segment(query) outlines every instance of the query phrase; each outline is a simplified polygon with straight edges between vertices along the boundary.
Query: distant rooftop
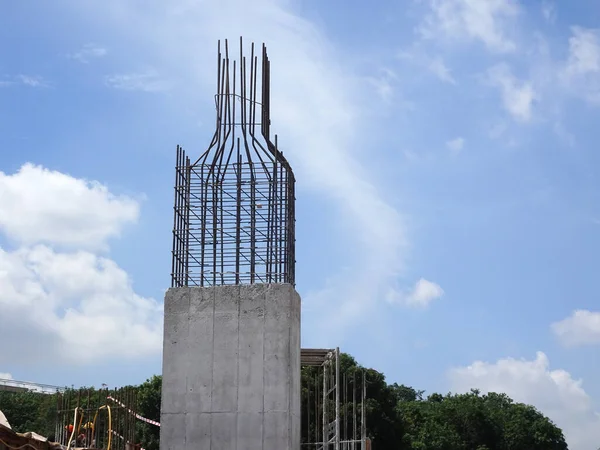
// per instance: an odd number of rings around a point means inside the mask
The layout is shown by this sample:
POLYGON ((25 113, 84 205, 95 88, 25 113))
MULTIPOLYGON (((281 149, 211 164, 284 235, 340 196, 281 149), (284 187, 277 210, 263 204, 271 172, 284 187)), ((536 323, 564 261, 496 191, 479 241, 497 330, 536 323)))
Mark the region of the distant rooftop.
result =
POLYGON ((66 389, 62 387, 50 385, 31 382, 14 380, 12 379, 4 379, 0 378, 0 391, 20 392, 24 392, 31 391, 40 393, 51 394, 55 393, 58 391, 63 391, 66 389))

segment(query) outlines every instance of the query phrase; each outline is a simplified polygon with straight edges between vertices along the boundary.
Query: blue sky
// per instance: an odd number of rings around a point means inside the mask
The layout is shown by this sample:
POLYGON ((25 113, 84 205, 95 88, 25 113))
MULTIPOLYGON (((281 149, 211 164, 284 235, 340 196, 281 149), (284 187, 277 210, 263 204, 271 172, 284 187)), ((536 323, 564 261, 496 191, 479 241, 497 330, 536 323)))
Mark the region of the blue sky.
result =
POLYGON ((431 391, 504 390, 518 400, 534 403, 565 429, 572 449, 599 443, 600 384, 596 381, 600 323, 595 275, 600 247, 600 158, 595 147, 600 99, 600 30, 596 29, 597 5, 590 0, 568 2, 500 0, 440 0, 361 2, 298 0, 223 1, 123 2, 12 2, 0 1, 0 317, 0 340, 0 371, 17 379, 64 385, 136 383, 161 370, 162 295, 169 282, 175 145, 199 156, 213 133, 216 40, 227 38, 267 43, 272 64, 272 126, 297 175, 297 288, 303 299, 303 346, 338 346, 395 381, 431 391))

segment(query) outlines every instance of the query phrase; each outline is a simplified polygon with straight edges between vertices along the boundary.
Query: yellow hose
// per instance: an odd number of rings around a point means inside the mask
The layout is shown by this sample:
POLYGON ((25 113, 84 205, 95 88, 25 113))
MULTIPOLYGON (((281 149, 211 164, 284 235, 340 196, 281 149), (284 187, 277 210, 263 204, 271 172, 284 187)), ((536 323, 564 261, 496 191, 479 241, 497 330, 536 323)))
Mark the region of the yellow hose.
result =
POLYGON ((68 442, 67 449, 68 450, 69 450, 75 434, 78 430, 80 426, 83 419, 83 414, 81 414, 79 425, 77 423, 77 416, 78 410, 82 410, 81 409, 80 407, 76 407, 74 411, 73 431, 72 432, 68 442))
MULTIPOLYGON (((112 420, 111 409, 109 405, 104 405, 99 408, 98 409, 95 414, 92 427, 93 432, 95 432, 96 428, 96 422, 98 415, 99 411, 106 408, 108 412, 109 423, 108 426, 108 443, 106 449, 106 450, 110 450, 111 448, 112 436, 112 420)), ((67 450, 69 450, 68 447, 67 450)))

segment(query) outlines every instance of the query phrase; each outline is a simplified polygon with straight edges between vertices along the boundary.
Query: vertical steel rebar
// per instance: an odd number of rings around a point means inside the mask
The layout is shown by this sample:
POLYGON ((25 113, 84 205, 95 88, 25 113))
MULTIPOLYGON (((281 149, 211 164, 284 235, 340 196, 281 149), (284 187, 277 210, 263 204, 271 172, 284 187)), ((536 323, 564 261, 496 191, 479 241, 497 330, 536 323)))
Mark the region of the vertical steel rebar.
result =
POLYGON ((361 412, 361 450, 366 450, 366 404, 365 406, 366 398, 366 372, 367 371, 363 370, 362 375, 362 389, 361 412))
POLYGON ((216 129, 208 149, 194 162, 190 161, 182 147, 177 146, 172 261, 172 286, 201 286, 222 284, 283 283, 295 284, 295 205, 294 188, 295 180, 292 169, 280 150, 277 135, 273 144, 270 139, 270 62, 264 44, 260 55, 255 54, 254 43, 250 48, 250 64, 248 69, 242 41, 240 37, 239 60, 230 59, 228 41, 224 42, 224 55, 219 41, 217 57, 216 129))
POLYGON ((352 384, 353 388, 353 404, 352 408, 353 414, 353 421, 352 450, 356 449, 355 448, 355 442, 358 438, 357 431, 357 426, 356 407, 357 403, 356 402, 356 370, 354 370, 353 375, 353 380, 352 384))
POLYGON ((340 355, 339 348, 336 348, 335 353, 335 450, 340 450, 340 355))
POLYGON ((322 431, 323 449, 327 449, 328 434, 327 430, 328 426, 327 419, 327 410, 328 410, 327 406, 328 396, 327 394, 329 386, 328 385, 328 379, 327 375, 328 373, 328 369, 327 365, 323 365, 323 395, 322 412, 323 416, 322 431))

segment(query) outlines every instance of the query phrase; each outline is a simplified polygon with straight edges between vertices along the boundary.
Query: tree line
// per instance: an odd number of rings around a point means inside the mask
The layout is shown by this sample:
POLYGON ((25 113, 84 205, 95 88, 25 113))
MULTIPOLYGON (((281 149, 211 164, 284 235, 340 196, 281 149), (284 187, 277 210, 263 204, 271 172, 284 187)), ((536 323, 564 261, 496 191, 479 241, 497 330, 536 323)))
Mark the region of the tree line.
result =
MULTIPOLYGON (((369 436, 374 450, 568 450, 562 430, 533 406, 515 402, 504 393, 481 394, 476 388, 465 394, 445 394, 433 393, 425 397, 425 391, 394 383, 388 385, 383 374, 368 368, 367 373, 368 380, 366 410, 369 436)), ((56 410, 56 396, 51 394, 0 391, 0 408, 5 414, 13 429, 19 432, 33 431, 46 436, 54 434, 56 410)), ((161 376, 153 376, 137 387, 138 413, 149 419, 160 421, 161 376)), ((159 438, 159 427, 138 421, 136 435, 146 450, 158 450, 159 438)), ((343 353, 341 363, 343 370, 364 369, 350 356, 343 353)), ((313 378, 316 368, 304 368, 303 376, 313 378)))

